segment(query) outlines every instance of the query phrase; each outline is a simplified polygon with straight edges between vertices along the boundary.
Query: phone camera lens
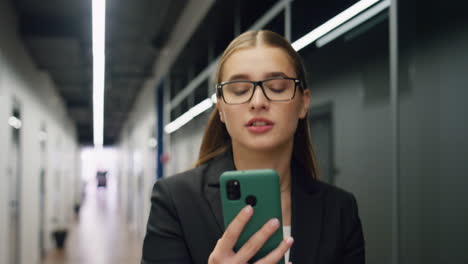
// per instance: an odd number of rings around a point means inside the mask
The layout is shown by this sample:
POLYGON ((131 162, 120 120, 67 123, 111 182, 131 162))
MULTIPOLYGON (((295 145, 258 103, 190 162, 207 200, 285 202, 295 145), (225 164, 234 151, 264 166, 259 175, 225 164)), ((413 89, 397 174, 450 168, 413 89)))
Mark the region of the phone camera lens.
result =
POLYGON ((245 202, 253 207, 256 205, 257 201, 256 197, 252 195, 250 195, 246 197, 245 202))
POLYGON ((240 199, 241 195, 240 190, 240 184, 238 180, 229 180, 227 183, 227 195, 229 200, 236 200, 240 199))

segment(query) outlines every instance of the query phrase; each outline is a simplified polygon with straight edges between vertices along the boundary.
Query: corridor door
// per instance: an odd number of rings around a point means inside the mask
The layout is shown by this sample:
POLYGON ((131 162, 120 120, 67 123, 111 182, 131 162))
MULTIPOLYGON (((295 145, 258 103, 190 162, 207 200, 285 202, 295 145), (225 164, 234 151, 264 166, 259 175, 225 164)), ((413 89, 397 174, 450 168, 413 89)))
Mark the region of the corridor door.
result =
MULTIPOLYGON (((20 125, 18 128, 11 127, 11 139, 8 158, 8 184, 9 188, 8 203, 9 207, 8 218, 9 222, 8 225, 9 229, 8 233, 9 255, 9 264, 16 264, 20 263, 19 247, 20 243, 20 201, 20 184, 21 180, 20 148, 20 125)), ((15 110, 12 117, 16 118, 16 120, 20 120, 19 111, 15 110)))

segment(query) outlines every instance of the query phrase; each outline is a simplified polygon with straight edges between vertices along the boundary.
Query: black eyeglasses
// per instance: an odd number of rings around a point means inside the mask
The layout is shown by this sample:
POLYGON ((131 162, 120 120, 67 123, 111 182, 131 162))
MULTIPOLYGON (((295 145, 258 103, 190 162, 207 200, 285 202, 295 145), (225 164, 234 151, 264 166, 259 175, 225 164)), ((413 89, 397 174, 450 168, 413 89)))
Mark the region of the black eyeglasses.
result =
POLYGON ((259 81, 252 81, 240 80, 223 82, 216 85, 218 94, 222 96, 223 100, 226 104, 241 104, 249 102, 255 92, 256 87, 259 86, 267 99, 271 101, 287 101, 291 100, 295 97, 296 89, 301 83, 298 79, 286 77, 277 77, 259 81))

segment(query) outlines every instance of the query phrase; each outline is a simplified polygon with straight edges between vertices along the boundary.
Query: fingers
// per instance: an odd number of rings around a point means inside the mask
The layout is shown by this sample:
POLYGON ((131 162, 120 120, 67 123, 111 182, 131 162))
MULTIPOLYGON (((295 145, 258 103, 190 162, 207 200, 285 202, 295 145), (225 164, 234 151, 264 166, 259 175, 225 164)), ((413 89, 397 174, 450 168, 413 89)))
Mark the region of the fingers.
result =
POLYGON ((227 250, 232 251, 241 233, 245 226, 248 222, 253 214, 253 208, 249 205, 245 206, 231 222, 218 242, 218 246, 223 250, 227 250))
POLYGON ((239 263, 244 263, 251 259, 261 248, 274 232, 279 228, 280 224, 278 219, 274 218, 265 223, 260 230, 255 233, 242 247, 237 253, 236 257, 239 263))
MULTIPOLYGON (((252 258, 271 236, 280 226, 279 220, 275 218, 270 220, 246 242, 240 250, 236 254, 232 251, 239 237, 245 226, 249 221, 253 214, 253 209, 249 204, 233 219, 216 245, 214 250, 209 258, 209 263, 226 263, 226 260, 231 260, 235 263, 245 263, 252 258)), ((266 256, 257 262, 255 262, 261 264, 274 263, 278 263, 292 245, 293 241, 291 237, 282 241, 277 248, 272 251, 266 256)))
MULTIPOLYGON (((284 239, 277 248, 269 253, 268 255, 256 262, 256 264, 257 264, 278 263, 284 256, 286 253, 291 247, 294 241, 292 237, 291 237, 284 239)), ((287 262, 290 263, 292 262, 287 262)))

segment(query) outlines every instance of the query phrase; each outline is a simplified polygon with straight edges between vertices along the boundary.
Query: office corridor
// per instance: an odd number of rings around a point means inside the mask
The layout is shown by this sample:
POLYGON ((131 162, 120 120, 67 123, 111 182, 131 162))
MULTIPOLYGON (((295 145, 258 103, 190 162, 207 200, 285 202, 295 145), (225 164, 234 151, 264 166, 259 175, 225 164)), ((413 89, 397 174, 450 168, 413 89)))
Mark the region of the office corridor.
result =
POLYGON ((74 223, 66 242, 64 250, 56 250, 47 255, 43 264, 110 264, 139 263, 141 254, 141 239, 131 232, 129 227, 126 223, 124 215, 120 212, 117 201, 117 194, 112 188, 106 189, 96 189, 94 184, 87 188, 86 196, 79 217, 74 223))
MULTIPOLYGON (((361 220, 365 244, 365 264, 468 264, 468 17, 462 1, 368 0, 320 1, 300 0, 227 1, 205 0, 66 0, 0 0, 0 264, 128 264, 141 262, 143 238, 151 208, 151 197, 155 181, 167 180, 177 182, 162 196, 186 203, 177 190, 185 187, 182 181, 170 178, 192 168, 197 161, 208 161, 224 150, 232 151, 241 142, 246 154, 235 154, 237 167, 254 168, 259 167, 280 169, 289 161, 271 153, 290 157, 285 142, 294 142, 291 159, 296 177, 296 164, 318 168, 320 180, 352 194, 355 199, 339 211, 324 207, 328 217, 334 211, 344 224, 346 213, 357 210, 351 218, 361 220), (57 250, 52 235, 63 229, 68 233, 64 250, 57 250), (268 33, 259 30, 273 31, 283 37, 267 45, 268 33), (242 99, 228 96, 238 87, 245 88, 242 99), (96 178, 109 179, 105 188, 98 189, 96 178), (274 85, 260 85, 271 78, 284 89, 276 90, 274 85), (82 209, 75 218, 77 204, 82 209), (274 49, 278 56, 267 55, 274 49)), ((345 239, 326 236, 348 229, 343 223, 339 230, 316 225, 318 246, 332 241, 344 243, 345 239)), ((337 245, 327 251, 309 250, 318 258, 313 264, 320 264, 319 257, 341 257, 338 252, 342 245, 337 245)), ((164 213, 155 210, 155 222, 164 222, 164 213)), ((163 250, 158 256, 167 259, 175 252, 163 250)), ((155 252, 165 246, 163 241, 149 247, 155 252)), ((185 240, 202 239, 209 234, 203 233, 185 240)))

